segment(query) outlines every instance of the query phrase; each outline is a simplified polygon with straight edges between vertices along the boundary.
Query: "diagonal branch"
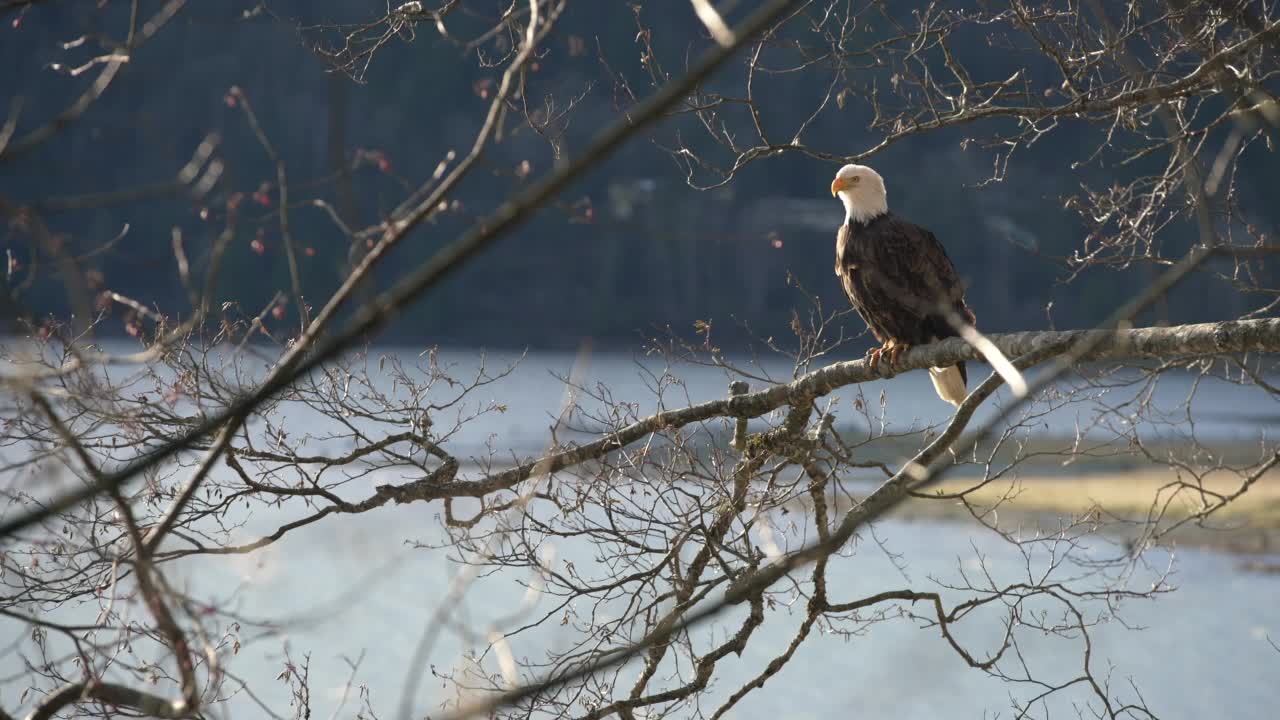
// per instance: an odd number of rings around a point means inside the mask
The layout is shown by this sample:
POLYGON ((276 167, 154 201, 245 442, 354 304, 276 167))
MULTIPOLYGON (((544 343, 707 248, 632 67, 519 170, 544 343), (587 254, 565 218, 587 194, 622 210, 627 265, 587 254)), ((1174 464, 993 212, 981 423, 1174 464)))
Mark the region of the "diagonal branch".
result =
MULTIPOLYGON (((297 379, 355 347, 370 333, 378 330, 408 304, 468 262, 502 236, 527 221, 538 209, 641 131, 658 121, 697 85, 731 58, 736 50, 794 6, 800 0, 770 0, 744 22, 733 47, 716 47, 701 58, 683 78, 667 85, 614 124, 602 131, 577 159, 562 166, 500 207, 496 214, 451 243, 390 290, 369 301, 342 331, 315 347, 308 357, 275 373, 255 391, 241 397, 222 412, 206 419, 192 430, 114 472, 102 475, 102 479, 50 502, 47 506, 0 525, 0 536, 6 536, 105 491, 124 484, 144 470, 153 467, 184 450, 234 418, 246 418, 256 407, 292 385, 297 379)), ((318 316, 311 329, 320 324, 318 316)))

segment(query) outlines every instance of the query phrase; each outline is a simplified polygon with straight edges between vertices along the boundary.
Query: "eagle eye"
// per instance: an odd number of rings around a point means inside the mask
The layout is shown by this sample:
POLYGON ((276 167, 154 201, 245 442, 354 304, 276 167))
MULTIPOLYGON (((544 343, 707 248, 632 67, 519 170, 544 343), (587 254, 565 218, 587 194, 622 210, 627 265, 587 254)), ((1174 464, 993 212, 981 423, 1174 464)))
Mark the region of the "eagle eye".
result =
POLYGON ((861 179, 861 177, 856 175, 849 179, 850 183, 855 185, 859 183, 861 179))

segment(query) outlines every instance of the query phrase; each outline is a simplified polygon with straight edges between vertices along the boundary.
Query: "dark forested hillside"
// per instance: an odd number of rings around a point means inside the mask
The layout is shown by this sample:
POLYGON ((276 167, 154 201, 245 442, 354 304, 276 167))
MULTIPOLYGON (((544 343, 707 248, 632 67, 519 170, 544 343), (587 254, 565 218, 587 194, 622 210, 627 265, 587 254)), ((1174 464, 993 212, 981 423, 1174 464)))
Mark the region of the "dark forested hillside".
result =
POLYGON ((1280 4, 1257 0, 0 0, 0 702, 0 717, 555 719, 768 717, 1039 718, 1274 717, 1276 705, 1275 547, 1280 547, 1280 333, 1275 144, 1280 141, 1280 4))
MULTIPOLYGON (((486 66, 495 43, 462 48, 421 24, 412 43, 391 38, 356 75, 336 71, 323 50, 342 46, 345 23, 368 22, 386 12, 384 2, 192 2, 129 61, 103 97, 54 141, 0 164, 0 195, 39 208, 52 233, 77 247, 98 286, 132 297, 162 312, 180 315, 185 292, 174 269, 173 230, 180 229, 194 264, 213 246, 227 197, 242 192, 248 227, 227 250, 219 295, 257 309, 290 282, 275 224, 275 169, 231 90, 241 90, 297 187, 317 186, 350 228, 377 224, 452 151, 464 152, 471 142, 500 69, 486 66), (206 202, 189 202, 165 187, 209 133, 217 133, 224 172, 206 202), (118 204, 114 192, 150 200, 118 204)), ((740 322, 761 334, 781 333, 805 298, 787 281, 788 272, 832 309, 845 303, 831 270, 832 244, 843 211, 827 190, 839 163, 788 152, 746 166, 723 188, 697 190, 717 179, 684 168, 667 150, 678 140, 699 148, 694 122, 676 118, 622 153, 395 323, 389 339, 414 344, 563 345, 586 335, 607 343, 630 343, 661 325, 686 334, 695 320, 711 320, 722 344, 741 342, 740 322)), ((868 161, 886 177, 891 207, 937 232, 970 284, 969 301, 985 330, 1080 326, 1099 320, 1134 283, 1150 278, 1156 266, 1139 263, 1127 272, 1073 276, 1069 258, 1090 231, 1062 202, 1097 165, 1074 168, 1082 144, 1098 141, 1097 128, 1064 128, 998 167, 1003 180, 977 187, 994 172, 991 151, 963 144, 963 128, 920 135, 894 144, 868 161)), ((645 42, 671 75, 706 36, 685 2, 621 12, 615 2, 572 2, 536 67, 526 102, 541 106, 559 135, 550 141, 522 126, 490 151, 452 206, 397 250, 402 260, 378 268, 380 283, 424 257, 495 207, 521 181, 578 150, 595 131, 655 86, 645 42)), ((93 58, 100 49, 65 50, 62 43, 122 24, 129 1, 34 3, 5 17, 0 32, 0 112, 22 99, 18 136, 60 112, 89 87, 96 73, 68 74, 68 57, 93 58)), ((327 298, 349 269, 349 247, 324 211, 310 205, 294 208, 291 220, 307 298, 327 298)), ((809 71, 760 79, 762 123, 784 133, 818 107, 834 76, 809 71)), ((853 90, 815 115, 803 138, 814 147, 852 154, 877 144, 866 102, 853 90)), ((1042 56, 1021 56, 976 34, 951 40, 974 76, 1053 75, 1052 64, 1042 56)), ((1181 288, 1152 320, 1198 321, 1237 315, 1245 300, 1206 277, 1181 288)), ((19 299, 38 315, 65 310, 65 293, 55 281, 24 288, 19 299)), ((492 18, 453 13, 447 30, 461 39, 490 26, 492 18)), ((1250 188, 1270 188, 1273 169, 1245 164, 1250 188)), ((1185 225, 1169 228, 1160 241, 1180 246, 1192 241, 1185 225)), ((717 78, 731 88, 744 72, 739 58, 717 78)), ((30 262, 28 248, 9 239, 14 268, 30 262)), ((1141 165, 1108 167, 1106 173, 1141 172, 1141 165)), ((861 333, 862 323, 850 316, 847 328, 861 333)), ((162 3, 142 1, 145 16, 162 3)), ((1255 219, 1266 230, 1275 214, 1255 219)), ((495 18, 508 4, 494 1, 495 18)))

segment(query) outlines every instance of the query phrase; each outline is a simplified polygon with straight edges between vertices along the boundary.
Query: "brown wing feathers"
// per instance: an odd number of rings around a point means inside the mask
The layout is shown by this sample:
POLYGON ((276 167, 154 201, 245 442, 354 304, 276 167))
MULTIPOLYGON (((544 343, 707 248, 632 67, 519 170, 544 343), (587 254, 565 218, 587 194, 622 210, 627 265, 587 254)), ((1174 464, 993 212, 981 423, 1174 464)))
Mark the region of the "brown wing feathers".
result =
POLYGON ((938 308, 940 303, 949 306, 967 322, 973 325, 975 317, 963 300, 963 288, 953 265, 941 243, 927 230, 886 213, 864 223, 846 222, 837 234, 836 271, 852 304, 880 342, 891 340, 914 345, 954 336, 958 333, 938 308))

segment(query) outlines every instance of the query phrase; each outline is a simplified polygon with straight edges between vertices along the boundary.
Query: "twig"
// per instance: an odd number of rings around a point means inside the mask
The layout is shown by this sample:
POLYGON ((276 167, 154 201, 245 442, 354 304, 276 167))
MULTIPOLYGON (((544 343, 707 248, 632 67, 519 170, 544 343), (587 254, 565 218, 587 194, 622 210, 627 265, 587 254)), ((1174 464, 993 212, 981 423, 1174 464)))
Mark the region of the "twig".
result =
MULTIPOLYGON (((341 355, 393 318, 400 309, 436 285, 502 236, 525 222, 541 206, 633 137, 661 118, 668 109, 682 101, 689 91, 728 60, 740 46, 771 23, 800 0, 771 0, 744 22, 732 48, 716 48, 699 60, 683 78, 667 85, 635 109, 600 133, 578 158, 557 168, 552 174, 522 192, 502 206, 494 216, 482 222, 442 250, 390 290, 367 302, 344 330, 314 348, 306 358, 275 373, 254 392, 240 397, 229 407, 174 440, 93 483, 54 500, 39 510, 32 511, 0 525, 0 536, 6 536, 110 488, 117 487, 196 442, 234 418, 245 418, 260 404, 290 386, 298 378, 341 355)), ((299 341, 295 348, 305 348, 307 343, 299 341)), ((318 315, 309 330, 320 324, 318 315)))
MULTIPOLYGON (((6 148, 0 150, 0 163, 4 163, 36 147, 81 117, 110 86, 130 55, 114 55, 91 85, 74 103, 48 123, 30 132, 6 148)), ((157 32, 182 8, 187 0, 171 0, 145 23, 139 36, 129 48, 130 53, 157 32)))

